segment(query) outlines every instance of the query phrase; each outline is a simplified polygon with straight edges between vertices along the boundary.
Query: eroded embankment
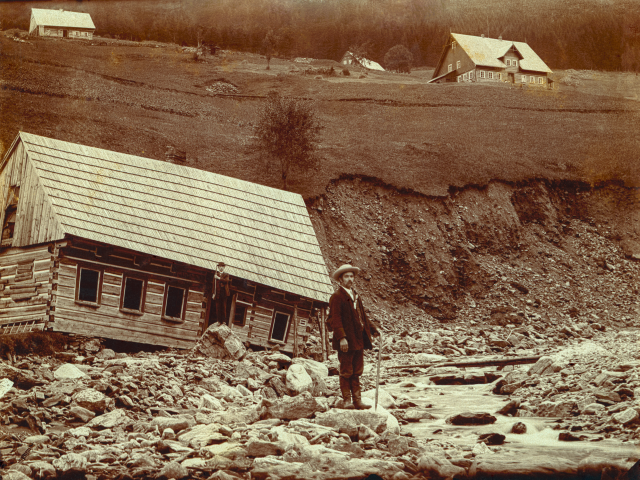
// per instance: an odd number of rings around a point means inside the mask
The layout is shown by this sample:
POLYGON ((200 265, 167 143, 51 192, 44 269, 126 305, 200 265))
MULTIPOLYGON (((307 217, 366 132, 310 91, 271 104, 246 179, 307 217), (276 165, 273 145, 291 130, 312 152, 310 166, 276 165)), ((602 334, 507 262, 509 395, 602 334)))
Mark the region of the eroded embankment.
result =
POLYGON ((565 315, 581 320, 630 320, 636 316, 637 280, 632 273, 633 254, 639 254, 640 222, 637 191, 619 184, 606 184, 594 187, 580 182, 555 182, 536 179, 519 183, 494 181, 485 186, 470 186, 451 190, 447 197, 431 197, 398 189, 371 178, 343 177, 329 184, 326 194, 308 202, 312 220, 330 270, 345 262, 352 262, 365 270, 358 286, 377 303, 415 307, 440 320, 453 320, 459 317, 481 321, 508 314, 508 324, 531 309, 549 321, 565 315))

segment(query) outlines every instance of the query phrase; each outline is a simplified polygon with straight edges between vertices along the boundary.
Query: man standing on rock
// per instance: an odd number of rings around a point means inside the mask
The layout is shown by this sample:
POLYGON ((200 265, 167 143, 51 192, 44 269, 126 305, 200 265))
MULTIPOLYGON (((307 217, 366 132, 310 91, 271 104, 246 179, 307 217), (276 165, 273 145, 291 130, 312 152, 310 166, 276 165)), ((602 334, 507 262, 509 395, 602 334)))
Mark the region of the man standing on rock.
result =
POLYGON ((372 350, 372 337, 379 337, 379 332, 373 323, 369 321, 363 307, 361 299, 353 288, 355 280, 355 275, 360 273, 360 269, 346 264, 340 267, 334 272, 333 277, 340 285, 338 289, 332 296, 330 300, 330 326, 333 333, 332 347, 338 351, 338 357, 340 364, 340 388, 343 399, 342 408, 368 409, 370 407, 361 402, 361 394, 360 377, 363 373, 364 361, 364 349, 372 350))

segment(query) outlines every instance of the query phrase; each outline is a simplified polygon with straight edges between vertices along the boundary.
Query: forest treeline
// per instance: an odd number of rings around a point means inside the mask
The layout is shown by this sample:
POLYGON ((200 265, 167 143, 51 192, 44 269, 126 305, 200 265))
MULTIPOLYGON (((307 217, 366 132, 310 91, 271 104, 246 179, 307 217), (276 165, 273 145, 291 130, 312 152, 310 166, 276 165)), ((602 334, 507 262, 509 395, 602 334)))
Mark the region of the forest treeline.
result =
POLYGON ((599 0, 572 0, 568 2, 553 0, 215 0, 184 0, 158 1, 136 0, 95 0, 88 2, 12 2, 0 4, 0 17, 3 29, 15 28, 28 29, 31 8, 60 8, 91 13, 97 28, 96 35, 138 40, 153 40, 193 45, 200 39, 224 48, 264 54, 264 38, 271 29, 277 39, 273 57, 305 57, 339 60, 348 48, 355 46, 364 47, 368 58, 383 64, 386 52, 396 45, 404 45, 413 54, 413 66, 435 66, 450 31, 474 35, 483 35, 527 42, 552 69, 640 70, 640 0, 603 1, 599 0))

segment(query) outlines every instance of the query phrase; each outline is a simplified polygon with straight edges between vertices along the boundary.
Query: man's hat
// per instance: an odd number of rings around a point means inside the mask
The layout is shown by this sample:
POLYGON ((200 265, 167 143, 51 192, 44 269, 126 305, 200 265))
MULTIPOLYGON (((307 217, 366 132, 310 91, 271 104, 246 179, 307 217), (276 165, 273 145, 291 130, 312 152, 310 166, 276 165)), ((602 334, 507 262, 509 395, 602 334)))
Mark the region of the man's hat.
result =
POLYGON ((343 274, 348 272, 352 272, 355 274, 359 274, 361 270, 357 267, 347 264, 345 264, 341 266, 333 273, 332 277, 337 283, 343 274))

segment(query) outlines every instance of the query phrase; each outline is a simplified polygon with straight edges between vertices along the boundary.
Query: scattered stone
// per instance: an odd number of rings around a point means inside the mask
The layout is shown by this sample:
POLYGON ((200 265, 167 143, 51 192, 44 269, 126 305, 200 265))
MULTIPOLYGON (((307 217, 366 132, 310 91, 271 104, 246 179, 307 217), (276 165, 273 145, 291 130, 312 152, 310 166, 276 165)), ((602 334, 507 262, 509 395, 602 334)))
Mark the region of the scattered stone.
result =
POLYGON ((561 441, 579 441, 582 439, 578 437, 569 432, 560 432, 558 440, 561 441))
POLYGON ((451 478, 458 475, 460 476, 465 474, 466 472, 464 468, 453 465, 449 460, 431 454, 427 454, 420 457, 417 466, 420 472, 428 476, 428 478, 451 478))
POLYGON ((81 421, 85 423, 89 421, 95 417, 96 413, 85 408, 78 406, 72 406, 69 410, 69 414, 72 419, 81 421))
POLYGON ((286 375, 286 386, 295 396, 303 392, 309 392, 313 387, 313 381, 311 377, 303 366, 299 364, 292 364, 289 368, 286 375))
POLYGON ((240 340, 231 330, 228 326, 219 323, 215 323, 208 328, 197 342, 192 351, 206 356, 210 358, 240 360, 246 353, 246 349, 240 340))
POLYGON ((502 445, 506 437, 504 435, 496 433, 488 433, 479 435, 479 441, 484 443, 488 445, 502 445))
POLYGON ((105 410, 107 397, 102 393, 94 389, 90 388, 88 389, 82 390, 76 393, 72 398, 78 406, 95 413, 101 413, 105 410))
POLYGON ((595 415, 599 413, 600 412, 605 410, 605 406, 599 403, 591 403, 584 408, 581 413, 587 415, 595 415))
POLYGON ((304 392, 296 397, 285 397, 274 401, 263 399, 259 406, 260 414, 260 418, 267 419, 274 418, 286 420, 293 420, 310 417, 318 412, 322 412, 326 410, 326 406, 319 403, 317 399, 311 396, 310 392, 304 392))
POLYGON ((525 434, 527 431, 526 423, 518 422, 513 425, 511 429, 511 433, 518 434, 525 434))
POLYGON ((281 445, 277 443, 253 439, 248 442, 246 446, 247 456, 252 457, 264 457, 272 455, 277 456, 282 455, 284 451, 281 445))
POLYGON ((65 473, 71 470, 74 471, 85 471, 88 463, 86 457, 76 453, 68 453, 52 461, 52 465, 56 470, 60 472, 65 473))
MULTIPOLYGON (((385 409, 394 408, 396 407, 396 403, 392 396, 388 393, 382 388, 379 388, 378 397, 378 404, 383 406, 385 409)), ((375 396, 376 390, 372 389, 362 393, 362 397, 370 399, 375 401, 375 396)))
POLYGON ((157 478, 160 479, 172 479, 179 480, 188 476, 189 474, 188 469, 176 462, 172 461, 165 465, 160 471, 157 478))
POLYGON ((13 387, 14 383, 14 382, 7 378, 4 378, 0 380, 0 399, 5 396, 8 391, 13 387))
POLYGON ((640 418, 639 414, 635 408, 629 408, 621 412, 613 415, 613 420, 617 423, 624 425, 625 427, 633 424, 637 423, 640 418))
POLYGON ((492 415, 488 413, 474 413, 467 412, 451 416, 446 419, 447 423, 455 425, 483 425, 495 423, 497 419, 492 415))
POLYGON ((176 433, 189 427, 189 423, 187 419, 180 417, 154 417, 150 424, 152 428, 156 426, 158 427, 159 431, 163 431, 168 428, 172 429, 176 433))
POLYGON ((60 366, 54 372, 54 376, 56 380, 72 379, 87 378, 88 376, 77 367, 73 364, 66 363, 60 366))
POLYGON ((199 403, 198 408, 206 408, 212 410, 220 410, 223 408, 222 404, 219 399, 209 394, 204 394, 201 398, 199 403))
POLYGON ((99 416, 97 416, 87 423, 87 426, 94 428, 103 429, 109 429, 113 428, 117 426, 123 426, 129 423, 130 421, 127 416, 126 412, 122 409, 117 409, 99 416))

